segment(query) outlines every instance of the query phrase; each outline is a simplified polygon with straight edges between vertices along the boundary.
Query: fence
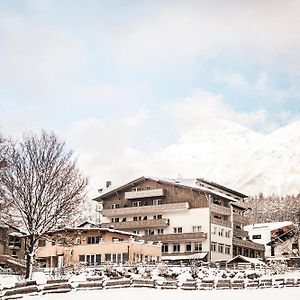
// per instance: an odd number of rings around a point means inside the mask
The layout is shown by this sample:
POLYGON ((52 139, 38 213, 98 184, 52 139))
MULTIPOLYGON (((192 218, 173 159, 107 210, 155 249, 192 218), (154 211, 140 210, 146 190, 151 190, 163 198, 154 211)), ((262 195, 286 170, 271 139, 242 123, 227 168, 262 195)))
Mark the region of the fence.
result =
POLYGON ((296 287, 300 287, 300 278, 296 279, 292 278, 260 279, 253 280, 241 279, 204 279, 200 280, 194 279, 189 279, 183 283, 176 280, 163 280, 157 281, 150 278, 146 279, 140 278, 141 279, 122 278, 114 279, 116 278, 105 279, 101 277, 96 277, 94 278, 89 278, 84 282, 70 282, 67 280, 62 279, 56 280, 49 280, 44 284, 37 284, 36 281, 31 281, 17 282, 14 287, 8 288, 4 288, 0 293, 0 300, 6 300, 20 298, 25 295, 41 295, 55 293, 66 293, 72 290, 96 290, 118 288, 129 288, 127 287, 138 288, 142 287, 145 288, 170 289, 195 290, 230 289, 254 289, 273 288, 296 287))

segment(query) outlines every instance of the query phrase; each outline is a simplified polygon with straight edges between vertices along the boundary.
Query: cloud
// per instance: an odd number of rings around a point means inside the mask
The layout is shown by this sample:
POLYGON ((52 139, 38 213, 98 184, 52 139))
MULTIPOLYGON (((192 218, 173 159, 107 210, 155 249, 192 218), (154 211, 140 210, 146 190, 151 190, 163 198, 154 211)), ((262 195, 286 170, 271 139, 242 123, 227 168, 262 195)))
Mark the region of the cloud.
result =
POLYGON ((199 57, 206 58, 222 55, 240 56, 243 52, 242 59, 251 60, 255 59, 264 64, 272 64, 281 54, 294 61, 299 61, 300 39, 298 33, 298 21, 300 17, 300 3, 296 1, 285 2, 279 1, 256 1, 246 2, 228 1, 224 2, 218 1, 206 2, 202 1, 180 2, 174 2, 161 5, 153 12, 132 22, 131 26, 124 27, 120 33, 119 40, 120 45, 116 49, 116 55, 125 63, 138 67, 139 65, 152 67, 154 63, 160 64, 170 60, 177 63, 183 62, 178 59, 188 62, 192 62, 199 57))
POLYGON ((25 90, 29 91, 34 95, 38 95, 38 99, 55 99, 54 95, 57 95, 68 83, 74 73, 80 70, 85 61, 86 53, 86 49, 83 43, 79 40, 74 38, 63 29, 52 25, 50 26, 45 25, 40 22, 36 24, 31 20, 14 14, 1 12, 0 15, 0 32, 1 42, 0 49, 1 57, 0 55, 1 80, 9 85, 13 83, 14 87, 20 87, 25 90))
POLYGON ((230 72, 232 73, 222 74, 218 74, 216 77, 216 81, 225 83, 233 87, 243 88, 248 87, 250 83, 249 82, 243 75, 236 72, 230 72))
POLYGON ((166 111, 170 111, 172 117, 179 128, 183 131, 190 129, 199 124, 213 118, 219 118, 233 121, 248 127, 254 128, 258 126, 264 126, 267 120, 267 114, 265 110, 261 109, 251 112, 236 111, 230 106, 226 104, 223 96, 214 94, 208 91, 198 90, 193 91, 191 96, 173 103, 169 103, 165 108, 166 111))

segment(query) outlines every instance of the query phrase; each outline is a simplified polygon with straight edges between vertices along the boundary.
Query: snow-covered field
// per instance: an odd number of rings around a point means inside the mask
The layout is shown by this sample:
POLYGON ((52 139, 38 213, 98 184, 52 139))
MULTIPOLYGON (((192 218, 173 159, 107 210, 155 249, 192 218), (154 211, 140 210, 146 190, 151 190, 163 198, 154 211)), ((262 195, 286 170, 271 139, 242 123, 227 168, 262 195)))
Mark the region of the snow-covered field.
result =
POLYGON ((30 296, 24 297, 24 300, 33 300, 42 298, 44 300, 55 300, 59 298, 61 300, 72 300, 76 299, 87 300, 97 300, 101 299, 110 300, 122 299, 127 300, 127 299, 134 300, 146 300, 150 299, 157 300, 164 300, 168 299, 177 300, 177 299, 182 300, 188 299, 189 300, 203 299, 208 300, 251 300, 284 299, 286 300, 299 299, 300 291, 300 287, 285 287, 287 288, 275 289, 274 288, 268 289, 244 290, 225 290, 196 291, 170 290, 162 290, 142 288, 136 288, 116 289, 93 291, 85 291, 71 292, 64 294, 58 294, 39 296, 30 296))

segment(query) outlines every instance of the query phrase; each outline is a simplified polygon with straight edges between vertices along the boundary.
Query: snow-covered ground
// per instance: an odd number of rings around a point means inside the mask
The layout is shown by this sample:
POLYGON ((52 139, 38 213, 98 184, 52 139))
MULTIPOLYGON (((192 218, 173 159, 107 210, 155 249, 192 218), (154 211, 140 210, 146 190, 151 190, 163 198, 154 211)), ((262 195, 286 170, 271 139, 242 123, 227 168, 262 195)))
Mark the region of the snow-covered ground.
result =
POLYGON ((190 300, 202 299, 209 300, 215 300, 219 299, 226 300, 250 300, 283 299, 290 300, 299 298, 300 288, 298 287, 285 287, 287 288, 275 289, 238 290, 225 290, 196 291, 170 290, 161 290, 146 288, 136 288, 116 289, 92 291, 85 291, 71 292, 64 294, 58 294, 39 296, 28 296, 23 299, 26 300, 33 300, 42 298, 44 300, 55 300, 59 298, 61 300, 71 300, 80 299, 97 300, 101 299, 110 300, 124 299, 137 300, 146 300, 150 299, 161 300, 171 299, 176 300, 178 299, 183 300, 187 299, 190 300))

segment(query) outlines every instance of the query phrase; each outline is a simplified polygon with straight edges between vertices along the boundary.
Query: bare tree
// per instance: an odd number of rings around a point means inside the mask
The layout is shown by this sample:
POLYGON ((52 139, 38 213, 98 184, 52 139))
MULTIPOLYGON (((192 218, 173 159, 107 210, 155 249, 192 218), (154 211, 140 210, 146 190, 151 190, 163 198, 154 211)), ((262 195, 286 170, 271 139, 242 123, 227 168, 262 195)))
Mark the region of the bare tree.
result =
POLYGON ((19 221, 26 229, 28 233, 26 255, 26 279, 31 276, 33 262, 34 246, 38 239, 47 232, 55 228, 60 224, 66 224, 75 214, 76 210, 84 198, 87 181, 80 173, 76 165, 76 161, 72 157, 72 151, 65 149, 65 143, 59 140, 54 134, 43 131, 39 136, 31 133, 23 136, 22 141, 16 142, 11 140, 6 143, 6 148, 0 160, 7 162, 5 168, 0 169, 0 184, 2 187, 4 201, 9 205, 11 217, 15 220, 19 221))

